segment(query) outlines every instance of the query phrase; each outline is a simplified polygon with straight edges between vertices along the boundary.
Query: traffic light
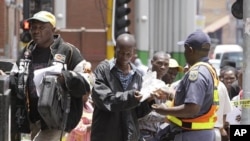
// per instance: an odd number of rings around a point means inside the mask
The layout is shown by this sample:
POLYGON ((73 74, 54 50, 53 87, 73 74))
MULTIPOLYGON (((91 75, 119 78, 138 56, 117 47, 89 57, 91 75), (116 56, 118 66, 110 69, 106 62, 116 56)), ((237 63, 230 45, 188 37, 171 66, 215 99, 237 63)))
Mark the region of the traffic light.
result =
POLYGON ((234 2, 231 8, 231 12, 234 17, 238 19, 243 19, 243 0, 236 0, 236 2, 234 2))
POLYGON ((20 22, 20 27, 24 30, 29 30, 30 26, 29 28, 29 22, 26 20, 24 20, 20 22))
POLYGON ((115 18, 114 16, 115 24, 115 30, 114 28, 115 39, 121 34, 125 33, 129 33, 128 31, 128 27, 130 24, 130 20, 129 20, 127 15, 131 12, 131 10, 128 6, 128 3, 132 0, 116 0, 115 7, 115 18))
POLYGON ((29 31, 30 29, 29 22, 26 20, 24 20, 20 22, 20 26, 23 31, 20 35, 20 40, 25 43, 26 43, 30 42, 32 38, 31 39, 31 35, 29 31))

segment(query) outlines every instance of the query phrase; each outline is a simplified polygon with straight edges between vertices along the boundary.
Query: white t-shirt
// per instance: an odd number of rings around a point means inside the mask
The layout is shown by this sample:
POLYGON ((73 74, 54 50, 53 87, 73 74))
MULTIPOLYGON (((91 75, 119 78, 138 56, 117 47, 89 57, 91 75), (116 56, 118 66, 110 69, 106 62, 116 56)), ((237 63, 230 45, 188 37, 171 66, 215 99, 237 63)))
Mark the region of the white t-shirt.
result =
POLYGON ((240 123, 240 121, 238 121, 237 122, 236 117, 242 114, 242 107, 239 103, 241 98, 240 95, 240 94, 242 91, 238 94, 238 95, 232 98, 232 102, 236 102, 240 105, 236 105, 232 104, 233 109, 229 114, 228 112, 226 121, 228 121, 230 125, 239 125, 240 123))
POLYGON ((227 89, 224 84, 224 83, 220 81, 218 85, 219 102, 219 107, 217 111, 217 120, 215 124, 215 127, 219 127, 219 128, 223 127, 223 115, 230 113, 232 111, 232 107, 229 96, 227 89))

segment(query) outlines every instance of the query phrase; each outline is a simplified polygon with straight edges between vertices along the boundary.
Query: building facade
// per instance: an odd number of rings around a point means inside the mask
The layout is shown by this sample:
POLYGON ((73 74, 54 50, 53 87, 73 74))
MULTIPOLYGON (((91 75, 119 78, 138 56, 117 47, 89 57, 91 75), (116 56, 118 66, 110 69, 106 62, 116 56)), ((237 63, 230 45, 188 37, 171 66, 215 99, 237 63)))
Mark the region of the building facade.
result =
MULTIPOLYGON (((57 19, 57 32, 61 34, 65 40, 77 46, 85 58, 91 62, 94 67, 103 59, 107 58, 107 54, 113 54, 113 45, 109 48, 110 43, 108 40, 109 32, 112 27, 111 23, 109 22, 112 17, 111 12, 113 8, 112 6, 113 0, 97 0, 93 1, 87 0, 82 1, 76 0, 50 0, 42 1, 44 4, 36 0, 0 0, 0 18, 5 20, 0 23, 1 27, 0 32, 0 58, 9 58, 16 59, 20 49, 25 45, 20 42, 20 34, 22 31, 20 28, 20 21, 23 20, 23 2, 25 1, 30 3, 30 16, 38 9, 51 10, 55 15, 57 19)), ((147 39, 141 38, 139 42, 143 42, 143 44, 139 43, 138 51, 139 55, 142 59, 143 63, 147 65, 147 60, 154 51, 162 50, 168 52, 173 53, 176 59, 181 58, 180 60, 185 61, 180 53, 183 51, 177 47, 176 42, 183 39, 189 32, 185 23, 196 23, 194 22, 189 22, 191 19, 181 13, 187 14, 191 12, 185 12, 188 8, 179 4, 181 4, 187 0, 172 0, 168 1, 162 0, 157 1, 143 0, 136 0, 138 1, 131 1, 128 6, 132 9, 128 17, 131 22, 129 28, 129 32, 139 36, 138 32, 143 32, 143 30, 137 30, 142 25, 138 24, 138 20, 142 19, 149 23, 148 28, 148 32, 144 35, 147 39), (148 16, 138 17, 138 11, 142 7, 138 6, 139 1, 144 2, 149 1, 148 10, 148 16), (176 13, 180 15, 179 18, 176 13)), ((211 25, 213 29, 207 32, 212 36, 215 37, 219 36, 220 43, 235 43, 235 19, 231 16, 230 9, 233 0, 221 0, 219 3, 218 0, 190 0, 189 3, 190 6, 190 1, 198 3, 191 6, 197 6, 195 10, 197 15, 205 16, 206 20, 203 29, 211 25), (222 23, 218 21, 221 19, 222 23)))

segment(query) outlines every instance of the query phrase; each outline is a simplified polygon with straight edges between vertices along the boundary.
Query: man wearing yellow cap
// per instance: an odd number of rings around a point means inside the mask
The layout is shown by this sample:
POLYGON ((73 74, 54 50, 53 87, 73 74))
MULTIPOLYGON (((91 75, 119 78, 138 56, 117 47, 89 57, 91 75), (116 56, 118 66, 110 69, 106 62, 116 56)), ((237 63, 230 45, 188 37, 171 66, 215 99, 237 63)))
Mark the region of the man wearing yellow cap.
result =
POLYGON ((170 58, 169 63, 169 68, 167 74, 164 75, 162 79, 166 84, 172 84, 176 78, 177 74, 183 72, 183 67, 179 65, 179 64, 174 58, 170 58))
MULTIPOLYGON (((90 86, 88 81, 81 74, 84 68, 83 63, 85 61, 80 52, 76 47, 64 41, 60 36, 55 34, 56 24, 56 18, 52 13, 45 11, 40 11, 28 19, 30 26, 30 32, 33 40, 21 51, 20 57, 17 61, 18 70, 14 77, 14 79, 18 81, 13 81, 13 87, 17 97, 17 107, 16 118, 18 130, 22 133, 31 133, 32 140, 37 141, 56 141, 60 140, 63 131, 69 132, 76 126, 80 119, 83 105, 82 100, 82 96, 88 94, 90 91, 90 86), (70 110, 67 118, 67 122, 62 122, 63 125, 58 125, 57 130, 54 126, 58 123, 54 123, 49 113, 46 115, 42 115, 38 105, 39 100, 42 95, 39 95, 39 91, 37 91, 34 79, 36 70, 50 67, 57 65, 61 67, 56 81, 61 82, 63 90, 67 91, 70 96, 70 110)), ((65 112, 66 107, 64 104, 64 109, 61 110, 65 112)), ((58 118, 65 118, 59 116, 58 114, 58 118)), ((53 90, 52 93, 56 93, 53 90)), ((49 91, 48 94, 52 94, 49 91)))

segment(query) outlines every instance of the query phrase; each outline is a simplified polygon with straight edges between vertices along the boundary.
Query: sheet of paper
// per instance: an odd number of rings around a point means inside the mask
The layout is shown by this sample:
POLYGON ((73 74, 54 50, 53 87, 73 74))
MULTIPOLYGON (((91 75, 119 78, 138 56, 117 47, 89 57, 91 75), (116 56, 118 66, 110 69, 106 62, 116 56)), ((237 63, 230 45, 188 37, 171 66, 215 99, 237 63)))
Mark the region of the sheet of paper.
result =
POLYGON ((153 72, 149 72, 143 76, 143 79, 142 88, 140 92, 142 95, 142 99, 139 101, 142 102, 150 97, 151 93, 157 89, 161 88, 165 86, 165 82, 163 82, 163 81, 156 78, 156 73, 155 71, 153 72))
POLYGON ((58 65, 51 66, 46 68, 40 69, 34 71, 34 76, 33 80, 35 84, 38 97, 40 97, 40 95, 42 87, 42 83, 43 77, 45 74, 45 73, 56 74, 60 74, 62 70, 63 67, 62 64, 56 64, 58 65))
POLYGON ((230 123, 230 125, 239 124, 240 124, 240 122, 236 120, 236 117, 239 115, 241 115, 241 108, 233 106, 233 110, 229 113, 228 113, 226 117, 226 121, 230 123))

